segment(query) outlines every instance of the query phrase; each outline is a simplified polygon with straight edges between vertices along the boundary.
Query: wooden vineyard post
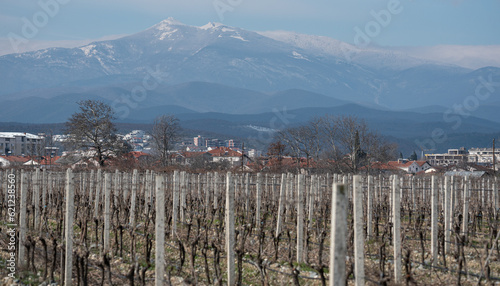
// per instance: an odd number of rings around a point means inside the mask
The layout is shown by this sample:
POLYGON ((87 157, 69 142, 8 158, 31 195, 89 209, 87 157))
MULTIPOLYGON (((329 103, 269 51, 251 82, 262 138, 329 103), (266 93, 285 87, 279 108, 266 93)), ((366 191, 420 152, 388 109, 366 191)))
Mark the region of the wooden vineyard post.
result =
POLYGON ((95 199, 94 214, 94 218, 98 218, 99 210, 100 195, 100 191, 102 187, 102 174, 100 168, 97 173, 97 182, 95 199))
POLYGON ((485 181, 486 180, 482 179, 478 182, 480 188, 481 188, 480 196, 481 198, 481 209, 484 209, 485 207, 485 181))
POLYGON ((34 215, 34 224, 35 226, 39 231, 40 227, 40 223, 39 225, 40 219, 40 169, 37 168, 35 172, 31 173, 32 177, 33 187, 33 195, 34 215))
POLYGON ((304 204, 303 199, 304 201, 305 181, 305 176, 302 174, 298 175, 297 197, 297 245, 296 250, 297 248, 297 263, 303 263, 304 239, 304 204))
POLYGON ((46 193, 47 195, 45 205, 45 212, 49 211, 48 210, 48 207, 51 206, 51 201, 53 190, 52 186, 53 180, 53 176, 52 172, 49 172, 47 176, 47 182, 46 193))
POLYGON ((156 195, 155 193, 156 200, 155 206, 156 211, 155 238, 155 285, 159 286, 164 285, 165 265, 165 198, 164 177, 160 175, 156 175, 156 195))
POLYGON ((22 169, 21 174, 21 186, 20 209, 19 221, 20 227, 18 245, 18 264, 20 268, 24 268, 27 264, 25 249, 25 244, 27 229, 27 175, 22 169))
POLYGON ((211 187, 210 189, 211 183, 210 185, 211 180, 210 179, 211 173, 207 173, 205 176, 205 184, 204 188, 205 192, 205 203, 206 211, 208 214, 211 209, 210 206, 210 201, 211 187))
POLYGON ((438 195, 438 180, 436 176, 432 176, 431 185, 431 246, 432 264, 434 267, 437 263, 438 253, 438 195))
POLYGON ((294 179, 293 174, 289 173, 287 174, 286 191, 286 198, 284 202, 285 202, 285 210, 284 221, 287 222, 289 214, 291 213, 290 210, 292 206, 290 206, 292 201, 293 201, 293 181, 294 179))
POLYGON ((179 206, 179 172, 176 170, 173 175, 173 195, 172 224, 172 238, 176 240, 177 228, 177 218, 179 206))
POLYGON ((360 285, 365 285, 364 256, 364 233, 363 229, 364 225, 363 220, 363 190, 361 184, 361 175, 353 175, 353 197, 354 219, 354 251, 355 269, 354 273, 355 277, 355 285, 362 286, 360 285))
POLYGON ((393 179, 392 193, 393 209, 392 211, 393 215, 393 227, 394 263, 394 274, 396 283, 402 283, 402 266, 401 259, 402 255, 401 248, 401 228, 400 205, 401 197, 400 186, 399 178, 395 175, 393 179))
POLYGON ((65 224, 65 266, 64 285, 70 286, 72 283, 73 249, 73 227, 74 205, 74 176, 70 168, 66 173, 66 201, 65 224))
POLYGON ((225 212, 226 244, 227 266, 227 277, 228 285, 235 285, 236 280, 235 271, 235 265, 234 261, 235 255, 234 249, 235 241, 235 232, 234 209, 234 183, 231 172, 228 172, 226 178, 226 207, 225 212))
POLYGON ((186 182, 186 172, 182 171, 180 174, 180 218, 181 222, 185 222, 185 211, 184 211, 186 207, 186 193, 187 189, 186 182))
POLYGON ((147 214, 148 212, 149 202, 148 195, 149 197, 148 191, 150 186, 151 180, 150 176, 149 175, 150 170, 146 170, 145 174, 144 175, 144 186, 143 188, 144 192, 143 197, 144 195, 144 214, 147 214))
POLYGON ((416 193, 415 179, 413 176, 411 179, 411 197, 413 209, 416 210, 416 200, 415 191, 416 193))
POLYGON ((346 186, 334 183, 332 186, 332 198, 331 221, 332 222, 330 240, 330 271, 329 286, 346 286, 346 260, 347 220, 347 200, 345 187, 346 186))
POLYGON ((109 251, 110 243, 110 232, 111 224, 110 226, 111 214, 110 204, 111 202, 111 174, 109 173, 105 173, 104 188, 105 195, 104 208, 104 232, 103 237, 104 235, 103 252, 104 254, 108 252, 109 251))
POLYGON ((134 168, 133 173, 131 191, 130 211, 130 215, 129 222, 130 226, 133 228, 135 227, 135 223, 136 199, 137 192, 138 174, 138 170, 134 168))
POLYGON ((449 225, 450 233, 452 233, 453 229, 453 219, 456 205, 457 201, 456 182, 456 179, 453 175, 450 179, 450 203, 449 208, 450 220, 449 225))
POLYGON ((464 201, 463 209, 462 230, 463 233, 467 240, 468 231, 469 211, 469 184, 470 182, 468 178, 465 178, 463 182, 463 203, 464 201))
POLYGON ((283 219, 284 212, 284 208, 286 196, 286 175, 282 174, 281 182, 280 187, 279 203, 278 212, 277 226, 276 227, 275 238, 277 238, 281 232, 281 227, 283 219))
POLYGON ((219 181, 219 176, 218 172, 216 172, 214 173, 213 182, 213 189, 214 197, 213 208, 216 209, 218 208, 219 189, 220 182, 219 181))
POLYGON ((112 195, 115 207, 116 206, 118 206, 118 195, 120 192, 120 181, 119 183, 120 172, 117 170, 116 170, 112 178, 112 182, 113 186, 112 191, 113 189, 112 195))
POLYGON ((451 208, 450 210, 451 202, 450 176, 445 176, 444 187, 444 226, 445 244, 445 248, 444 253, 449 253, 450 249, 451 227, 451 208))
POLYGON ((247 213, 247 216, 250 209, 250 175, 251 174, 247 173, 243 176, 245 176, 245 209, 247 213))
POLYGON ((497 178, 495 177, 492 188, 493 193, 494 207, 494 215, 496 216, 498 213, 499 206, 499 202, 497 184, 497 178))
POLYGON ((317 183, 319 179, 316 175, 312 175, 311 177, 310 190, 308 194, 308 213, 307 224, 309 229, 311 229, 312 225, 312 221, 314 209, 314 203, 316 199, 316 195, 318 192, 317 185, 318 187, 317 183))
POLYGON ((202 176, 203 175, 199 174, 197 176, 197 198, 201 200, 201 190, 202 180, 202 176))
POLYGON ((257 228, 260 229, 261 223, 261 217, 260 219, 261 211, 261 206, 262 186, 262 174, 260 173, 257 174, 256 189, 256 220, 257 228))
POLYGON ((426 186, 427 186, 425 178, 422 178, 422 201, 425 206, 427 203, 427 191, 426 186))
POLYGON ((373 229, 372 224, 373 201, 373 178, 370 174, 367 179, 367 237, 368 239, 372 237, 372 233, 373 229))
POLYGON ((88 201, 89 206, 93 205, 92 204, 93 198, 93 191, 95 187, 95 177, 94 170, 91 170, 89 179, 89 183, 90 187, 89 186, 88 201))

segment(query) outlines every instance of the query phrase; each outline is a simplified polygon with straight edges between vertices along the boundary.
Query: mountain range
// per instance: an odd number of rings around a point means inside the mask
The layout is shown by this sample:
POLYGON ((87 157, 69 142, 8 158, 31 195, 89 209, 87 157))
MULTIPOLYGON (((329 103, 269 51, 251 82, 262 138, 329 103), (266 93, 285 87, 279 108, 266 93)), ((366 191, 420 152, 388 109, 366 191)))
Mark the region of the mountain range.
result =
POLYGON ((255 32, 212 22, 200 27, 186 25, 170 18, 141 32, 111 40, 99 41, 75 48, 51 48, 30 52, 0 56, 0 122, 40 122, 53 123, 64 122, 77 108, 77 101, 90 98, 103 100, 121 112, 119 118, 121 122, 151 122, 154 116, 165 113, 177 114, 192 129, 209 128, 207 122, 226 122, 234 134, 243 134, 247 129, 260 130, 273 130, 269 123, 282 110, 293 111, 296 116, 289 124, 304 122, 313 116, 328 114, 354 114, 365 119, 382 133, 397 138, 428 136, 437 125, 456 133, 499 131, 500 68, 492 67, 473 69, 412 57, 399 50, 355 46, 326 37, 300 34, 292 32, 255 32), (464 120, 458 130, 451 130, 443 115, 457 106, 469 106, 466 115, 453 111, 464 120), (479 96, 477 91, 485 81, 493 83, 481 91, 490 91, 489 96, 479 96))

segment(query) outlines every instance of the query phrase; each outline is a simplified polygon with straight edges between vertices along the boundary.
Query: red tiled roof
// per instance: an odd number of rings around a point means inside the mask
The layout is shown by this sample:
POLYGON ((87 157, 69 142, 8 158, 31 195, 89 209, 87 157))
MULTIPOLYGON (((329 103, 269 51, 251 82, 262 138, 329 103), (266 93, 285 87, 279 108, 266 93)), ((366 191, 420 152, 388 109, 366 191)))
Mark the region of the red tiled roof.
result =
POLYGON ((415 163, 421 167, 422 166, 427 162, 425 161, 409 161, 405 163, 403 163, 396 161, 390 161, 387 163, 389 166, 401 168, 405 168, 410 166, 414 163, 415 163))
POLYGON ((143 156, 151 156, 147 153, 146 153, 138 151, 131 151, 133 152, 129 152, 129 155, 136 159, 143 156))
POLYGON ((10 162, 17 163, 24 163, 29 161, 30 159, 29 157, 15 156, 0 156, 1 157, 5 159, 10 162))
POLYGON ((420 166, 422 166, 426 163, 428 162, 426 161, 413 161, 415 162, 420 166))
POLYGON ((38 162, 42 165, 51 165, 58 164, 55 162, 61 158, 61 156, 56 156, 54 157, 45 157, 41 160, 38 162))
MULTIPOLYGON (((371 168, 375 169, 384 170, 397 170, 399 165, 399 163, 394 161, 392 161, 387 163, 377 162, 373 162, 371 166, 371 168), (393 164, 396 163, 398 164, 393 164)), ((362 167, 365 168, 367 167, 362 167)))

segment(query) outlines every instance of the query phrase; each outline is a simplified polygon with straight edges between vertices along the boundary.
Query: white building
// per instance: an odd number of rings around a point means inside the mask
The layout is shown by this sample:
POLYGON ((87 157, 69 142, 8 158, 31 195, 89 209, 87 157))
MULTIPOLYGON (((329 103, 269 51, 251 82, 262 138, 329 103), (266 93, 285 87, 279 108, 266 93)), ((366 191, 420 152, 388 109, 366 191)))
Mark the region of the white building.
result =
MULTIPOLYGON (((491 148, 473 148, 469 149, 468 161, 469 163, 473 163, 481 165, 489 165, 493 164, 493 149, 491 148)), ((496 149, 495 150, 496 163, 499 163, 500 157, 500 150, 496 149)))
POLYGON ((42 144, 44 138, 40 136, 28 133, 12 132, 0 132, 0 155, 16 155, 14 156, 32 155, 37 154, 37 151, 39 151, 42 144))
POLYGON ((463 147, 462 148, 456 149, 448 149, 448 153, 442 154, 426 154, 425 156, 427 161, 433 166, 441 166, 456 165, 461 163, 465 163, 467 162, 468 154, 467 150, 463 147))
POLYGON ((431 168, 431 165, 426 161, 409 161, 405 159, 401 159, 397 161, 391 161, 387 163, 391 167, 400 169, 408 173, 410 173, 414 174, 422 171, 426 171, 427 169, 431 168))

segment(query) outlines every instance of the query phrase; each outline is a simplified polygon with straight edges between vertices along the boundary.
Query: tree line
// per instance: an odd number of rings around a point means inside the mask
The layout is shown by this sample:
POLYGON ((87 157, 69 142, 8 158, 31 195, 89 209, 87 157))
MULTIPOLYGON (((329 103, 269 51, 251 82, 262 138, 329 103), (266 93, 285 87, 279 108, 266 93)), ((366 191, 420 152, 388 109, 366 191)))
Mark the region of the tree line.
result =
POLYGON ((269 156, 278 160, 278 161, 286 155, 296 158, 305 158, 307 167, 319 166, 323 168, 331 169, 336 172, 358 172, 362 166, 368 166, 371 162, 378 161, 385 162, 394 159, 397 155, 397 145, 391 142, 376 132, 370 129, 365 121, 354 116, 344 116, 326 115, 321 117, 317 117, 300 126, 286 128, 277 132, 274 142, 270 144, 268 151, 269 156))
MULTIPOLYGON (((375 161, 387 161, 397 157, 397 145, 391 142, 376 132, 370 129, 365 121, 353 116, 342 116, 327 115, 314 118, 304 124, 277 131, 274 140, 268 147, 268 160, 272 161, 273 168, 280 169, 284 156, 289 156, 299 161, 305 157, 305 166, 296 166, 310 168, 315 167, 328 169, 337 172, 358 172, 362 166, 366 166, 375 161)), ((116 118, 114 111, 109 105, 97 100, 86 100, 78 103, 80 110, 72 115, 66 124, 66 132, 69 136, 69 142, 72 147, 86 150, 91 149, 95 151, 95 156, 100 166, 104 166, 108 154, 112 153, 117 156, 131 151, 131 146, 116 136, 116 128, 113 122, 116 118)), ((152 154, 158 167, 165 167, 171 164, 171 152, 182 131, 179 121, 174 115, 163 115, 156 118, 150 133, 152 140, 152 154)))

